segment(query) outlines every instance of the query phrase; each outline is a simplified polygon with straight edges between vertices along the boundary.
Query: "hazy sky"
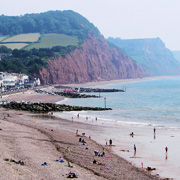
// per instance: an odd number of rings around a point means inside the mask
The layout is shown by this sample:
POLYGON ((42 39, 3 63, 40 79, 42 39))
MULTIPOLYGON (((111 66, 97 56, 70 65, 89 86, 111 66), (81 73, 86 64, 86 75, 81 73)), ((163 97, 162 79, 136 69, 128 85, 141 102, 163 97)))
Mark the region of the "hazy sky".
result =
POLYGON ((113 37, 119 37, 123 39, 140 38, 152 38, 159 37, 163 40, 166 45, 166 47, 172 50, 180 50, 180 0, 0 0, 0 14, 9 15, 22 15, 28 13, 35 13, 44 12, 50 10, 73 10, 79 13, 85 17, 96 26, 105 37, 106 38, 110 36, 113 37))

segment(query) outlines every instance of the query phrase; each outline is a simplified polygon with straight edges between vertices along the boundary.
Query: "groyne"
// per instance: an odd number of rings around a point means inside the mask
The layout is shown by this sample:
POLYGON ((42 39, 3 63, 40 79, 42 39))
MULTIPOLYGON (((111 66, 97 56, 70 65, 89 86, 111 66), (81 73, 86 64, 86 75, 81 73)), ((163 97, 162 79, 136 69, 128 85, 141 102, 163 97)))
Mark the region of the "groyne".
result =
POLYGON ((69 98, 98 98, 101 96, 90 95, 84 94, 73 92, 58 92, 52 91, 54 92, 49 92, 42 90, 36 90, 37 93, 44 93, 48 94, 55 95, 63 96, 69 98))
POLYGON ((72 106, 63 104, 45 103, 36 103, 30 102, 24 101, 26 102, 20 101, 22 102, 14 101, 0 101, 0 107, 1 107, 9 109, 21 110, 26 111, 37 112, 44 113, 42 112, 46 112, 61 111, 59 112, 66 111, 98 111, 113 110, 110 108, 92 107, 72 106))
POLYGON ((90 88, 76 87, 63 86, 59 85, 60 86, 55 86, 55 88, 68 89, 73 89, 77 91, 84 92, 101 92, 99 93, 104 92, 126 92, 126 88, 122 89, 111 89, 97 88, 90 88))

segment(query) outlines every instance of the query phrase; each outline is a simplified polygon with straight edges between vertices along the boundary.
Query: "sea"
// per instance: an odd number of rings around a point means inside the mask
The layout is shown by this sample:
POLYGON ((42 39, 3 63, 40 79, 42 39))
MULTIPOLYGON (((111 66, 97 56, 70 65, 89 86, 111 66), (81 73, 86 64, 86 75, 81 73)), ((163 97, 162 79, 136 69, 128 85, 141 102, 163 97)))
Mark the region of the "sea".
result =
POLYGON ((107 88, 126 89, 126 92, 98 93, 87 93, 99 96, 101 98, 79 98, 73 99, 67 98, 64 100, 57 103, 60 104, 65 104, 78 106, 99 107, 103 107, 112 108, 112 110, 102 111, 80 111, 64 112, 55 115, 71 120, 72 116, 75 121, 78 113, 80 116, 79 121, 84 120, 91 122, 96 120, 104 124, 109 124, 129 126, 150 126, 154 127, 175 129, 180 130, 180 77, 174 77, 165 79, 167 78, 158 79, 143 81, 137 81, 122 83, 115 83, 108 82, 108 84, 99 86, 97 85, 94 87, 103 88, 107 88))

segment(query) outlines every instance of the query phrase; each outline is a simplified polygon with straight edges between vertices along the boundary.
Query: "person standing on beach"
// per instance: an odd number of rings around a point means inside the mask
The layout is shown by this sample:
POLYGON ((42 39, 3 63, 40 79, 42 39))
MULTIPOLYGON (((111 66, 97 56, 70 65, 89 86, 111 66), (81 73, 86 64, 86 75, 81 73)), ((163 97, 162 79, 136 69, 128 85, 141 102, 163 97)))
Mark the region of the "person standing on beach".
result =
POLYGON ((156 128, 154 126, 154 135, 156 132, 156 128))
POLYGON ((134 150, 136 153, 136 145, 134 143, 134 150))
POLYGON ((110 138, 109 143, 111 146, 112 144, 112 140, 110 138))
POLYGON ((105 149, 103 148, 102 156, 105 156, 105 149))
POLYGON ((165 150, 167 154, 168 151, 168 147, 166 145, 165 150))

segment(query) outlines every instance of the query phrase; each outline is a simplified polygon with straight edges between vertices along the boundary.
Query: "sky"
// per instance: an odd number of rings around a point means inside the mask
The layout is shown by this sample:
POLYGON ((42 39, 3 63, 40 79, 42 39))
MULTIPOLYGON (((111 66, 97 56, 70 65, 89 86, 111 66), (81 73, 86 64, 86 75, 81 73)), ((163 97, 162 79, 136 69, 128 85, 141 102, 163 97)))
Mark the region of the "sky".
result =
POLYGON ((105 38, 112 37, 119 37, 122 39, 154 38, 158 37, 165 43, 166 47, 172 50, 180 50, 180 0, 26 0, 0 0, 0 15, 2 14, 10 16, 19 15, 23 15, 27 13, 36 13, 45 12, 51 10, 72 10, 79 13, 85 17, 98 28, 105 38))

